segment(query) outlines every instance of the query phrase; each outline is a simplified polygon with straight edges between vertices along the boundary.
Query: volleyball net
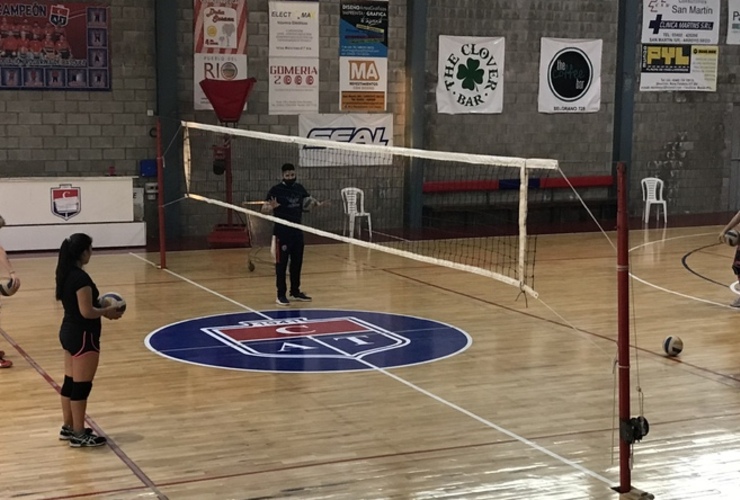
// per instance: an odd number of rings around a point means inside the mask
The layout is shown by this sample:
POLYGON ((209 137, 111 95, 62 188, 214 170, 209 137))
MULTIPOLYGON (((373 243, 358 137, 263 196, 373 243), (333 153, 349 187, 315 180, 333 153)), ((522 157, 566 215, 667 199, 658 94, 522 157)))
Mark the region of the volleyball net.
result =
POLYGON ((544 195, 543 190, 529 189, 530 184, 559 172, 557 161, 435 151, 324 140, 266 133, 192 122, 183 122, 183 157, 184 175, 187 197, 203 204, 193 216, 194 224, 217 225, 240 232, 247 230, 249 220, 295 227, 305 231, 307 243, 328 241, 359 246, 427 263, 485 276, 515 287, 534 296, 536 236, 527 232, 528 207, 544 195), (269 189, 281 181, 281 167, 285 162, 295 164, 298 180, 321 206, 307 202, 301 223, 295 224, 261 212, 261 206, 269 189), (408 215, 412 202, 422 219, 410 227, 408 215))

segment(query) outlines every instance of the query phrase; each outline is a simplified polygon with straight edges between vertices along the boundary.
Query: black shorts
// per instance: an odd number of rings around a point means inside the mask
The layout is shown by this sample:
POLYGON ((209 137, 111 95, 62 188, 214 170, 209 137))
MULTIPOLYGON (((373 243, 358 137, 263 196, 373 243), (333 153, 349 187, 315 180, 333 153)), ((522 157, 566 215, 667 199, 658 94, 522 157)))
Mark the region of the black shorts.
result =
POLYGON ((94 331, 87 330, 77 325, 67 323, 63 323, 60 329, 59 338, 63 349, 69 352, 74 357, 80 356, 88 352, 100 352, 100 338, 101 334, 100 330, 94 331))

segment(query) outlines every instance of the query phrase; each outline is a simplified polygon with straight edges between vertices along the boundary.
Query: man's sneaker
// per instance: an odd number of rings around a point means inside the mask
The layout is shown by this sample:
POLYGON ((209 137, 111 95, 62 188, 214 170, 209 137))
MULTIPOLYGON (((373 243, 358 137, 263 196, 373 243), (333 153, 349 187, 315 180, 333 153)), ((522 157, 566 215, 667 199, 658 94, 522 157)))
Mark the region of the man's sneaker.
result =
POLYGON ((12 361, 5 359, 0 358, 0 368, 9 368, 13 366, 13 365, 12 361))
POLYGON ((740 308, 740 297, 739 297, 733 301, 730 305, 733 307, 740 308))
POLYGON ((283 306, 289 306, 290 304, 289 300, 284 296, 278 296, 276 299, 276 304, 283 306))
MULTIPOLYGON (((74 436, 74 431, 70 428, 62 425, 59 435, 59 440, 70 441, 74 436)), ((93 429, 89 428, 85 428, 85 434, 93 434, 93 429)))
POLYGON ((69 440, 69 446, 74 448, 85 447, 95 447, 104 445, 107 443, 107 439, 104 437, 95 435, 94 433, 85 433, 82 437, 74 436, 69 440))
POLYGON ((296 293, 291 293, 291 298, 298 301, 305 302, 311 302, 312 298, 304 293, 302 292, 298 292, 296 293))

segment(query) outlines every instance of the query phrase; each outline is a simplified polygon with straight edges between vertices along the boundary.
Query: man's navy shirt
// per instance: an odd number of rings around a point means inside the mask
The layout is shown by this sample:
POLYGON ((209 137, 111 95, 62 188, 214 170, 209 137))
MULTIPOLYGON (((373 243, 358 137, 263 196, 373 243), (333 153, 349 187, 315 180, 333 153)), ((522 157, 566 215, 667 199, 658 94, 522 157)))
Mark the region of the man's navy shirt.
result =
MULTIPOLYGON (((310 196, 304 187, 297 182, 289 186, 282 182, 270 188, 266 198, 268 202, 274 197, 279 205, 273 211, 274 216, 288 221, 300 224, 302 220, 303 208, 303 200, 310 196)), ((274 224, 273 234, 280 239, 286 239, 303 234, 300 230, 288 227, 278 223, 274 224)))

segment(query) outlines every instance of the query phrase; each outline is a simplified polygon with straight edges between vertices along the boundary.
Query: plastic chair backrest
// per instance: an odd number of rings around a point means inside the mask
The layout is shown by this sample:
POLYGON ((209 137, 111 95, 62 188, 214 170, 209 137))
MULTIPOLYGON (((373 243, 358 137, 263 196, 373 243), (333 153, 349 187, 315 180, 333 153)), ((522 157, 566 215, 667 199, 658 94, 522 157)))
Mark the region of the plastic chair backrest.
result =
POLYGON ((361 189, 353 187, 348 187, 341 190, 345 214, 353 214, 364 213, 364 193, 361 189))
POLYGON ((662 179, 651 177, 642 179, 641 183, 642 187, 643 201, 663 201, 663 189, 664 183, 662 179))

